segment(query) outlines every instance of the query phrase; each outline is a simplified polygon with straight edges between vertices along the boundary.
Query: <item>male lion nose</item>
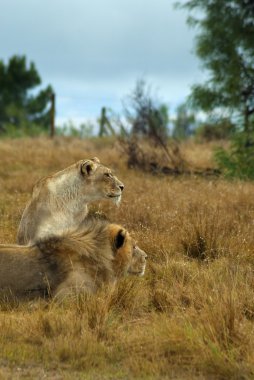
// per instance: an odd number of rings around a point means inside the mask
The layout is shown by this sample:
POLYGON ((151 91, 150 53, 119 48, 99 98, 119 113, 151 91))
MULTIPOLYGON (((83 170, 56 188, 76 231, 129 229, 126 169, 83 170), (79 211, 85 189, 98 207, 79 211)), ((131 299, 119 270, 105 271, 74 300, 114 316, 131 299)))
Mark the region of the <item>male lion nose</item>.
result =
POLYGON ((124 187, 124 185, 119 185, 120 190, 123 191, 124 187))

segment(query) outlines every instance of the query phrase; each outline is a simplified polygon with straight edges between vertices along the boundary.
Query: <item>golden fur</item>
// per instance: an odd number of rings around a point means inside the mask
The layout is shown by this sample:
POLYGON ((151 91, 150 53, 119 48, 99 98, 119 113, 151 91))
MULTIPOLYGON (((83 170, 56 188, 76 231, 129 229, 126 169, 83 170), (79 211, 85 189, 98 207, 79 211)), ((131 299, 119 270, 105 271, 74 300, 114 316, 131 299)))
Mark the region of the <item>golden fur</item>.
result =
POLYGON ((104 284, 113 283, 128 273, 140 276, 144 274, 146 262, 146 253, 138 248, 129 233, 121 226, 104 221, 88 218, 76 231, 41 240, 30 246, 12 245, 0 245, 0 290, 5 293, 7 291, 18 298, 27 298, 54 296, 64 296, 73 291, 84 291, 92 293, 104 284))
POLYGON ((17 239, 18 244, 26 244, 34 242, 39 239, 47 237, 53 234, 58 235, 68 230, 77 228, 83 221, 87 215, 88 211, 87 205, 92 201, 104 199, 110 199, 116 204, 120 203, 122 191, 124 187, 122 183, 112 173, 110 169, 101 164, 97 157, 89 160, 82 160, 68 167, 61 171, 40 180, 34 187, 31 199, 24 210, 19 227, 17 239))

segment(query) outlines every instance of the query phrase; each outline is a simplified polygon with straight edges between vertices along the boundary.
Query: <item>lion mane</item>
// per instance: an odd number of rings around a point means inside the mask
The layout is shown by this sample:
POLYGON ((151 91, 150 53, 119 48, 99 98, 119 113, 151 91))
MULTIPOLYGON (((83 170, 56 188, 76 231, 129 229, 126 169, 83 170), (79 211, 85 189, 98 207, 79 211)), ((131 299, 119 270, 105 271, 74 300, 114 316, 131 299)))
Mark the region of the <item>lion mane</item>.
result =
POLYGON ((122 226, 93 218, 89 219, 74 231, 65 233, 60 236, 53 236, 39 240, 32 245, 25 246, 19 245, 0 245, 0 292, 9 292, 18 298, 53 297, 64 296, 72 292, 84 291, 90 293, 94 293, 104 284, 114 283, 123 276, 130 274, 140 276, 144 274, 147 254, 139 248, 127 230, 122 226))

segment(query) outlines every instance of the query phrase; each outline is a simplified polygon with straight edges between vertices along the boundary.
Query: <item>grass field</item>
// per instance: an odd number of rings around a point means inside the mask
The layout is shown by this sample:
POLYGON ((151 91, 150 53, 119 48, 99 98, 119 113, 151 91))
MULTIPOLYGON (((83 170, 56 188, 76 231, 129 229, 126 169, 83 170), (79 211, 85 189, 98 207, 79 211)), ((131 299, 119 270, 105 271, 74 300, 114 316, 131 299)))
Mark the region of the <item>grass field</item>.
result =
MULTIPOLYGON (((0 305, 0 379, 143 379, 254 379, 254 183, 237 181, 231 182, 217 178, 155 176, 128 169, 116 143, 106 140, 83 141, 72 139, 58 139, 52 141, 45 139, 0 140, 0 243, 14 243, 18 224, 34 183, 43 176, 59 170, 80 159, 98 156, 104 164, 113 168, 125 185, 122 205, 118 208, 104 201, 92 207, 105 212, 112 220, 124 225, 137 238, 139 245, 149 256, 147 270, 144 278, 125 278, 113 291, 103 290, 96 295, 69 300, 62 304, 40 300, 30 303, 2 301, 0 305)), ((212 145, 186 143, 182 146, 186 159, 201 167, 212 166, 212 145)))

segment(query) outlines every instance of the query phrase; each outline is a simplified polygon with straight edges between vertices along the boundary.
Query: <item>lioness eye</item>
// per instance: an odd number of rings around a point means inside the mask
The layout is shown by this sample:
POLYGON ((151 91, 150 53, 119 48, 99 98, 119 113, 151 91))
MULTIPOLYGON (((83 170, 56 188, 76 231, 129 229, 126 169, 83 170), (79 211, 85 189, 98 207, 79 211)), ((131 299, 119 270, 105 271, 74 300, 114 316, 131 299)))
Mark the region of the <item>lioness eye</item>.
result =
POLYGON ((103 174, 107 177, 111 177, 111 173, 105 173, 103 174))

